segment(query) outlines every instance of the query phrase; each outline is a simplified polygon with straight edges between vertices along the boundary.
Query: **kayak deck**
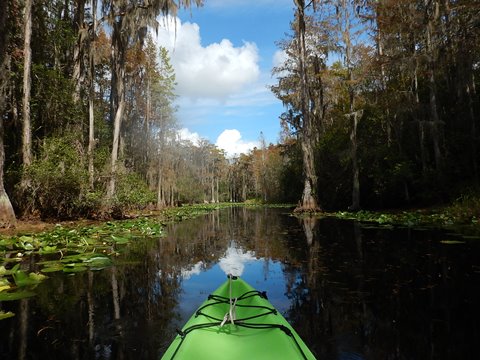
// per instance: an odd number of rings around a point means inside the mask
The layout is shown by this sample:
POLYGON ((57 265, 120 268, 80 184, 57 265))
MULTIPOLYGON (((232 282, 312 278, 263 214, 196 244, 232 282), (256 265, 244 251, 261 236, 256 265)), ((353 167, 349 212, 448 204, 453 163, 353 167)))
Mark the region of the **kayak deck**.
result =
POLYGON ((193 359, 197 360, 210 359, 316 359, 295 331, 285 319, 271 304, 268 300, 265 292, 260 292, 238 277, 229 276, 228 280, 212 293, 189 320, 175 338, 161 359, 193 359))

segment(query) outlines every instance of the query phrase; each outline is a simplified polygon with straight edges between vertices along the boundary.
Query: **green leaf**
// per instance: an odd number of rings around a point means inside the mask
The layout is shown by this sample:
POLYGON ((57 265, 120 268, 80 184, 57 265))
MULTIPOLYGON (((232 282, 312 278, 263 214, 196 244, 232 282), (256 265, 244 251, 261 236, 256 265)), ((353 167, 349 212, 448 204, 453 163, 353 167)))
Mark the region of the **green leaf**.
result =
POLYGON ((84 266, 77 266, 73 267, 65 267, 63 270, 63 272, 68 273, 74 273, 86 271, 88 270, 88 268, 84 266))
POLYGON ((125 244, 129 242, 129 238, 125 237, 118 236, 112 235, 111 236, 112 240, 118 244, 125 244))
POLYGON ((8 311, 9 312, 0 311, 0 320, 6 319, 12 317, 16 315, 12 312, 8 311))
POLYGON ((17 270, 16 272, 12 274, 16 284, 19 287, 27 286, 31 285, 35 285, 47 278, 46 276, 42 274, 30 273, 28 274, 21 270, 17 270))
POLYGON ((465 244, 465 242, 464 241, 448 240, 444 240, 440 241, 440 243, 447 244, 465 244))
POLYGON ((96 269, 108 267, 112 265, 112 262, 110 258, 101 256, 97 256, 89 259, 84 262, 86 265, 92 268, 96 268, 96 269))
POLYGON ((18 300, 34 296, 36 294, 30 291, 16 291, 14 292, 0 292, 0 301, 9 301, 18 300))
POLYGON ((53 272, 62 271, 64 268, 65 267, 61 264, 56 264, 58 265, 54 265, 47 267, 44 268, 40 271, 44 273, 49 273, 53 272))
POLYGON ((53 246, 45 245, 47 246, 43 246, 39 251, 40 254, 46 254, 53 253, 57 252, 57 246, 53 246))

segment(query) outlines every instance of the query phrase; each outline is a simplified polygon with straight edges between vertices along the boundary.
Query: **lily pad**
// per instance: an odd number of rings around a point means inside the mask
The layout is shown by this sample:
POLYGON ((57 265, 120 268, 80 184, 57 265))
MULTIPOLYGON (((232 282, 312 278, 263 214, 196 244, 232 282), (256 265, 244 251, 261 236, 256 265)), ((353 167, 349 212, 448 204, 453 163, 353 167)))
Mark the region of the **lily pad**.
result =
POLYGON ((444 240, 440 241, 440 243, 447 244, 465 244, 465 242, 464 241, 450 240, 444 240))
POLYGON ((12 274, 15 281, 15 284, 20 287, 32 285, 36 285, 48 277, 44 276, 46 275, 34 273, 30 273, 28 274, 21 270, 18 270, 12 274))
POLYGON ((16 315, 12 312, 8 311, 9 312, 0 311, 0 320, 6 319, 12 317, 16 315))
POLYGON ((41 272, 45 273, 49 273, 53 272, 62 271, 64 268, 65 267, 61 264, 57 264, 55 265, 49 266, 42 269, 41 272))
POLYGON ((7 292, 3 291, 5 292, 0 292, 0 301, 11 301, 18 300, 35 296, 35 293, 34 293, 30 291, 23 291, 7 292))
POLYGON ((130 239, 127 237, 123 236, 119 236, 111 235, 111 239, 116 243, 119 244, 124 244, 128 243, 130 239))
POLYGON ((88 270, 88 268, 84 266, 75 266, 71 267, 65 267, 63 270, 63 272, 68 273, 74 273, 86 271, 88 270))
POLYGON ((57 246, 49 246, 47 245, 43 247, 39 250, 39 253, 43 255, 44 254, 48 254, 57 252, 57 246))
POLYGON ((112 262, 110 258, 102 256, 97 256, 89 259, 84 262, 89 267, 98 269, 100 268, 104 268, 108 267, 112 265, 112 262))
POLYGON ((11 285, 7 278, 0 277, 0 292, 11 289, 11 285))

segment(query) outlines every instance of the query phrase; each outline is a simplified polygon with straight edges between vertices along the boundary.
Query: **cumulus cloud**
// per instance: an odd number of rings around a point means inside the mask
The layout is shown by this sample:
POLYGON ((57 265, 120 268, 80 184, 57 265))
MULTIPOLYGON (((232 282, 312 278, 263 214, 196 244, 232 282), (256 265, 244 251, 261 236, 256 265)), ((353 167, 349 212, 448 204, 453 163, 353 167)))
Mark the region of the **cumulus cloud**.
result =
POLYGON ((177 133, 180 140, 184 140, 191 141, 193 144, 198 146, 201 143, 202 139, 200 135, 196 132, 192 132, 187 128, 181 128, 177 133))
POLYGON ((203 98, 211 98, 223 100, 240 91, 247 85, 252 84, 257 80, 260 74, 258 49, 254 42, 244 42, 243 46, 235 47, 229 39, 224 39, 219 43, 213 43, 206 46, 201 45, 200 29, 197 24, 187 22, 183 23, 177 18, 169 17, 160 22, 160 26, 157 37, 157 42, 169 50, 171 60, 176 72, 177 88, 177 93, 182 96, 187 96, 194 99, 203 98))
POLYGON ((216 141, 215 145, 219 148, 225 150, 227 157, 233 157, 238 155, 242 153, 247 153, 255 147, 259 146, 258 142, 248 141, 243 140, 240 132, 236 129, 225 129, 219 136, 216 141))

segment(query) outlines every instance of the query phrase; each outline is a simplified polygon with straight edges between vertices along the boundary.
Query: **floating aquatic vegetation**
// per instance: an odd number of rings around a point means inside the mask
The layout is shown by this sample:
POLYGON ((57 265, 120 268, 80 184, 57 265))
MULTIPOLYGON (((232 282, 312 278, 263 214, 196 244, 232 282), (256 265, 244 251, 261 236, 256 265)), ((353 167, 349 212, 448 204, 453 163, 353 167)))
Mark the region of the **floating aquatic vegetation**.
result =
MULTIPOLYGON (((168 209, 153 216, 120 221, 112 221, 90 224, 80 223, 73 227, 59 224, 50 230, 37 233, 21 234, 14 236, 0 236, 0 265, 0 289, 0 301, 8 301, 22 299, 36 295, 32 290, 41 282, 49 277, 45 274, 60 272, 72 274, 89 270, 101 270, 112 266, 115 257, 127 249, 129 244, 139 239, 162 236, 164 225, 169 222, 176 222, 195 217, 223 207, 232 206, 231 204, 204 204, 200 205, 168 209), (34 255, 41 258, 35 263, 40 272, 30 272, 20 268, 22 260, 34 255)), ((13 312, 0 313, 0 320, 13 316, 13 312)))
POLYGON ((9 312, 0 311, 0 320, 6 319, 14 316, 15 314, 13 312, 7 311, 9 312))
POLYGON ((451 240, 441 240, 440 243, 445 244, 465 244, 465 241, 451 240))
POLYGON ((80 272, 88 270, 100 270, 108 267, 112 265, 112 260, 107 256, 95 253, 85 253, 83 254, 69 255, 57 260, 52 260, 39 262, 38 265, 43 265, 42 272, 45 273, 60 271, 68 273, 80 272))

